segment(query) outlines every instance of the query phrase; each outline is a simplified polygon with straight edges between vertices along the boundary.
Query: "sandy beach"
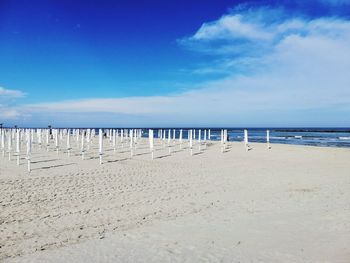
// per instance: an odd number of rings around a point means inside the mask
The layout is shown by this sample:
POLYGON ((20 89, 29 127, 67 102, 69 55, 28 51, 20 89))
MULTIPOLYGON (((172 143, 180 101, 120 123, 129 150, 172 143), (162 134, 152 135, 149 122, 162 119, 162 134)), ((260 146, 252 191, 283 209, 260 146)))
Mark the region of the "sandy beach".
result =
POLYGON ((164 1, 61 0, 47 1, 0 0, 0 263, 96 263, 175 263, 350 263, 350 0, 275 1, 271 0, 199 1, 190 0, 164 1))
POLYGON ((0 260, 7 262, 345 262, 350 262, 350 150, 345 148, 329 148, 273 144, 269 151, 265 144, 252 144, 252 149, 246 153, 243 143, 230 143, 225 153, 221 153, 219 142, 211 143, 199 153, 198 145, 194 145, 194 155, 190 156, 187 146, 182 149, 177 144, 170 154, 157 143, 155 159, 151 160, 147 141, 143 140, 137 147, 135 154, 131 159, 128 147, 118 148, 115 153, 107 141, 103 164, 99 165, 97 149, 93 147, 86 153, 86 160, 82 160, 78 150, 74 149, 70 158, 62 151, 33 148, 32 171, 28 174, 23 154, 20 167, 13 161, 0 157, 0 260))

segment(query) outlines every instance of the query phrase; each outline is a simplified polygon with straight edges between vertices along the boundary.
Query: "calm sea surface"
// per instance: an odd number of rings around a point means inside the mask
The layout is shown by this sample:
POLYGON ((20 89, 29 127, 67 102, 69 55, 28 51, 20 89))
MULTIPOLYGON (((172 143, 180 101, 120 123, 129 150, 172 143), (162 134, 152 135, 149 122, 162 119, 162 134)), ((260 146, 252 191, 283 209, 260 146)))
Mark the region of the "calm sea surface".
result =
MULTIPOLYGON (((262 143, 266 142, 266 130, 270 129, 270 143, 290 144, 332 147, 350 147, 350 128, 252 128, 248 129, 249 142, 258 142, 262 143)), ((244 128, 225 128, 228 130, 229 140, 232 141, 243 141, 244 128)), ((220 135, 221 129, 211 128, 211 140, 220 140, 220 135)), ((187 134, 188 128, 183 128, 183 138, 187 138, 187 134)), ((148 136, 148 129, 143 129, 143 135, 144 137, 148 136)), ((175 129, 175 135, 178 139, 180 129, 175 129)), ((201 130, 201 137, 204 138, 204 127, 201 130)), ((198 128, 196 128, 196 140, 198 137, 198 128)), ((158 137, 158 132, 155 128, 155 137, 158 137)), ((165 129, 167 136, 169 129, 165 129)), ((171 129, 171 136, 173 136, 173 129, 171 129)))

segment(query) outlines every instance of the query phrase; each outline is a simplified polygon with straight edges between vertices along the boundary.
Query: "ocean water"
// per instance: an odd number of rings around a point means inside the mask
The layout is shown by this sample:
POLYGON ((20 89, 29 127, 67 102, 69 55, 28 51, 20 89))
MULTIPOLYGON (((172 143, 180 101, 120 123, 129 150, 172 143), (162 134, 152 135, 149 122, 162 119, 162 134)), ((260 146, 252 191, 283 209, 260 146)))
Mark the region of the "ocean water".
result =
MULTIPOLYGON (((249 142, 266 143, 266 130, 269 129, 270 133, 270 143, 302 145, 316 146, 333 147, 350 147, 350 128, 249 128, 248 131, 249 142)), ((244 133, 244 128, 226 128, 228 131, 229 141, 243 141, 244 133)), ((220 135, 221 129, 211 128, 211 140, 220 140, 220 135)), ((183 128, 183 138, 186 139, 188 135, 187 132, 189 128, 183 128)), ((143 137, 148 137, 148 129, 143 129, 143 137)), ((154 129, 155 137, 158 137, 158 129, 154 129)), ((204 138, 204 127, 201 130, 201 137, 204 138)), ((178 138, 180 129, 176 129, 176 138, 178 138)), ((198 132, 199 128, 196 128, 196 139, 198 139, 198 132)), ((173 127, 171 130, 171 137, 173 137, 173 127)), ((166 132, 166 136, 168 136, 168 129, 164 129, 166 132)))

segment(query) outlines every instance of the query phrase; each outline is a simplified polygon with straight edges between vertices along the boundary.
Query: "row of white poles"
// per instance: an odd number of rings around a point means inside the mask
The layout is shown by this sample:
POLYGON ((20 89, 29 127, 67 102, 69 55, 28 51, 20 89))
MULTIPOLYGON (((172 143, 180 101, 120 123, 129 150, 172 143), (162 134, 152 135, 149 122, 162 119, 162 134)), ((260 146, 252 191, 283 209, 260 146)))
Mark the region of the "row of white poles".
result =
MULTIPOLYGON (((7 143, 7 147, 8 159, 11 161, 13 155, 16 156, 18 166, 20 163, 20 155, 21 147, 22 143, 26 142, 26 157, 28 164, 28 170, 30 170, 30 164, 32 148, 32 144, 34 133, 32 133, 32 130, 28 129, 24 130, 16 129, 1 129, 0 131, 1 145, 0 143, 2 154, 2 156, 5 157, 6 147, 6 141, 7 143), (15 142, 16 146, 13 150, 13 145, 15 142)), ((39 142, 41 143, 40 139, 39 142)))
MULTIPOLYGON (((222 129, 221 132, 221 151, 224 152, 225 152, 228 136, 227 129, 222 129)), ((246 151, 248 151, 252 148, 249 146, 248 131, 246 128, 244 131, 244 137, 243 141, 245 146, 246 151)), ((270 132, 268 129, 266 132, 266 138, 267 148, 270 149, 271 149, 270 142, 270 132)))
MULTIPOLYGON (((62 149, 67 151, 68 156, 70 156, 72 150, 71 137, 75 138, 75 143, 78 151, 80 152, 82 159, 84 159, 86 150, 89 150, 96 135, 94 129, 15 129, 0 129, 0 149, 4 158, 6 153, 8 153, 8 159, 11 160, 13 154, 17 157, 17 165, 20 165, 20 159, 22 144, 26 144, 26 157, 28 164, 28 171, 31 171, 31 156, 33 143, 41 149, 43 145, 43 138, 46 142, 46 150, 49 151, 52 141, 57 154, 62 149), (16 144, 16 149, 12 148, 14 143, 16 144), (66 142, 66 148, 61 146, 66 142)), ((109 129, 105 130, 99 129, 99 147, 100 163, 102 163, 103 147, 103 136, 108 137, 110 144, 113 140, 114 151, 117 144, 117 137, 120 141, 122 148, 125 141, 130 140, 132 146, 142 135, 142 131, 139 129, 134 131, 124 130, 115 130, 109 129), (118 137, 118 132, 120 132, 120 137, 118 137), (135 136, 130 138, 129 136, 135 136)))
MULTIPOLYGON (((162 145, 165 146, 167 141, 167 143, 169 154, 171 154, 172 148, 172 144, 174 145, 175 144, 176 136, 176 129, 170 130, 172 129, 158 129, 158 136, 161 140, 162 145)), ((201 148, 202 142, 206 148, 206 142, 211 139, 211 133, 210 129, 208 130, 204 130, 203 133, 204 136, 202 138, 202 131, 200 128, 198 131, 197 129, 198 135, 198 139, 197 139, 199 147, 199 151, 201 151, 201 148), (207 136, 208 133, 208 138, 207 136)), ((189 143, 189 147, 191 151, 190 151, 192 156, 193 152, 193 142, 196 138, 196 130, 194 129, 191 129, 187 130, 187 140, 189 143)), ((182 149, 183 141, 184 137, 183 139, 184 130, 180 129, 179 131, 178 140, 180 144, 180 149, 182 149)), ((154 134, 153 130, 149 129, 149 135, 152 131, 152 134, 154 134)))
MULTIPOLYGON (((20 165, 20 158, 21 146, 25 141, 26 145, 26 156, 28 171, 31 171, 31 164, 32 144, 34 143, 41 149, 43 145, 43 139, 45 139, 46 149, 49 152, 50 144, 53 140, 57 155, 61 149, 65 149, 70 157, 72 149, 71 137, 75 138, 75 144, 77 149, 80 153, 82 159, 84 160, 86 151, 90 150, 91 145, 93 145, 96 136, 95 129, 5 129, 0 129, 0 136, 1 139, 0 144, 3 158, 5 155, 7 142, 7 147, 8 159, 11 160, 11 152, 17 157, 17 165, 20 165), (66 149, 60 146, 65 139, 66 149), (12 145, 15 141, 16 145, 15 152, 12 145)), ((136 149, 138 140, 142 137, 142 129, 99 129, 98 134, 98 151, 100 164, 104 163, 103 162, 104 147, 103 149, 104 139, 106 136, 115 153, 118 143, 122 149, 125 143, 129 143, 131 158, 134 154, 134 150, 136 149)), ((167 140, 167 145, 169 149, 169 154, 171 154, 172 145, 176 145, 176 129, 158 129, 158 137, 162 146, 165 147, 167 140)), ((211 141, 211 129, 205 130, 197 129, 198 136, 197 140, 199 147, 199 153, 202 149, 201 146, 206 147, 207 140, 211 141)), ((190 150, 190 155, 193 155, 193 146, 196 139, 196 129, 188 129, 187 134, 188 147, 190 150)), ((154 160, 154 130, 149 128, 148 135, 149 145, 152 158, 154 160)), ((227 129, 221 129, 221 152, 225 151, 228 139, 227 129)), ((244 129, 244 144, 247 151, 250 149, 248 141, 248 131, 244 129)), ((184 129, 179 129, 178 141, 180 145, 180 149, 182 149, 184 129)), ((266 139, 269 150, 270 148, 270 134, 268 129, 266 133, 266 139)))

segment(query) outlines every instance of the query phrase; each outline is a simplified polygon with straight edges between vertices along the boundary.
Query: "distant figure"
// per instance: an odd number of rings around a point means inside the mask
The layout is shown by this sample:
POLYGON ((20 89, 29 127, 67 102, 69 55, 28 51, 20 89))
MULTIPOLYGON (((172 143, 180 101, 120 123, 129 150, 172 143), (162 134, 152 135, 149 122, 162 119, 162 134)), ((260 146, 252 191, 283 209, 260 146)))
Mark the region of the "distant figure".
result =
POLYGON ((52 126, 50 125, 48 125, 49 133, 50 136, 48 136, 52 139, 53 139, 52 128, 52 126))
POLYGON ((227 134, 227 139, 226 137, 227 141, 229 141, 230 137, 229 139, 229 134, 227 134))

